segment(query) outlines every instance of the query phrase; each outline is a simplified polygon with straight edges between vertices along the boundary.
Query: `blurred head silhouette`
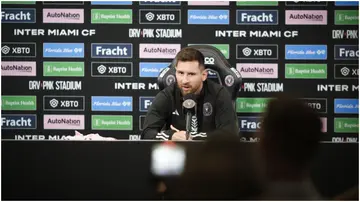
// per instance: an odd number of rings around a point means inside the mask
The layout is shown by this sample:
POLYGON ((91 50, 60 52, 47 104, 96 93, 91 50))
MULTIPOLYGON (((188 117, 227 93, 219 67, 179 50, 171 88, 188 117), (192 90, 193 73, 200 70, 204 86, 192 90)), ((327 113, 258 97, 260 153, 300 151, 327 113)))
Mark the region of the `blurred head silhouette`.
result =
POLYGON ((265 162, 268 174, 273 178, 302 178, 306 172, 310 162, 315 155, 318 147, 321 134, 322 123, 316 112, 300 99, 282 94, 268 102, 260 131, 261 138, 260 142, 261 152, 265 162))
POLYGON ((185 171, 176 190, 176 199, 187 200, 187 199, 198 200, 230 200, 251 199, 257 196, 260 192, 260 183, 252 178, 257 177, 255 170, 252 157, 249 151, 240 145, 239 137, 222 131, 217 131, 210 135, 206 143, 199 149, 193 151, 189 151, 185 171))

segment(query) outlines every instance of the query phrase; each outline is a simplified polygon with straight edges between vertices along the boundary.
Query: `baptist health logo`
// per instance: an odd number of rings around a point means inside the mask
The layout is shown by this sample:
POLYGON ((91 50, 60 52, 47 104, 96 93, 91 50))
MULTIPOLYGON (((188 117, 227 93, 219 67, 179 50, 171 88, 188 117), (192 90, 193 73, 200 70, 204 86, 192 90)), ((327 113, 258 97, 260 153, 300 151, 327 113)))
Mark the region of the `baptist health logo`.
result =
POLYGON ((359 11, 357 10, 335 10, 335 16, 334 20, 335 20, 334 24, 337 25, 358 25, 359 23, 359 11))
POLYGON ((327 45, 285 45, 285 59, 290 60, 326 60, 327 58, 327 45))
POLYGON ((337 133, 359 133, 359 119, 357 118, 334 118, 334 132, 337 133))
POLYGON ((36 9, 30 8, 2 8, 1 21, 3 23, 35 23, 36 21, 36 9))
POLYGON ((94 24, 132 24, 133 18, 132 19, 133 16, 132 9, 91 9, 91 23, 94 24))
POLYGON ((91 46, 91 57, 94 58, 132 58, 133 54, 133 45, 130 43, 92 43, 91 46))
POLYGON ((83 58, 84 56, 84 43, 44 43, 43 46, 43 57, 48 57, 61 58, 66 57, 79 58, 83 58))
POLYGON ((229 10, 194 10, 190 9, 189 11, 188 9, 188 24, 229 24, 230 19, 229 18, 229 10))

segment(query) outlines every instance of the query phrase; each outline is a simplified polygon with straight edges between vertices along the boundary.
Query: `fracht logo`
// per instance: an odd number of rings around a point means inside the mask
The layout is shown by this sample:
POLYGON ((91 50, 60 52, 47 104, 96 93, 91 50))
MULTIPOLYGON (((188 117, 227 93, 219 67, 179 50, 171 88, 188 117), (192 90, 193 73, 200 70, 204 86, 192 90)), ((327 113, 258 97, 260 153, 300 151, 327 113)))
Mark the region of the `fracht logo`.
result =
POLYGON ((139 111, 142 112, 147 112, 153 101, 155 97, 139 97, 139 111))
POLYGON ((36 115, 31 115, 27 114, 27 115, 18 114, 14 115, 16 114, 9 115, 11 114, 2 114, 1 127, 1 129, 36 129, 37 127, 37 122, 36 115))
POLYGON ((238 117, 238 121, 240 132, 255 132, 260 129, 261 121, 260 117, 238 117))
POLYGON ((36 11, 35 9, 25 8, 2 8, 1 21, 3 23, 35 23, 36 21, 36 11))
POLYGON ((241 25, 277 25, 278 23, 278 11, 276 10, 237 10, 236 15, 236 24, 241 25))
POLYGON ((132 58, 133 52, 133 45, 130 43, 95 43, 91 44, 91 57, 94 58, 132 58))
POLYGON ((334 48, 334 59, 337 60, 358 60, 359 58, 359 52, 358 45, 335 45, 334 48))

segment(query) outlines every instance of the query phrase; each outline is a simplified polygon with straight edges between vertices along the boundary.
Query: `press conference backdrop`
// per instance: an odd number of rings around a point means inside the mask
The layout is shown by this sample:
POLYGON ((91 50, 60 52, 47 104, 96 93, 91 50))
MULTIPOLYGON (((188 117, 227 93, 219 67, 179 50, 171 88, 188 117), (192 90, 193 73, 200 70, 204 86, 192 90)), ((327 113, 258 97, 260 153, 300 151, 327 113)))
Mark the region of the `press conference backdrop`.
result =
MULTIPOLYGON (((102 136, 123 139, 138 140, 146 113, 155 96, 159 91, 156 83, 159 72, 169 64, 180 49, 191 44, 210 44, 219 49, 243 77, 243 83, 236 102, 236 108, 240 130, 246 141, 259 141, 253 134, 260 126, 260 117, 273 93, 278 92, 296 93, 321 114, 324 132, 323 141, 338 142, 358 142, 358 56, 358 2, 339 1, 335 2, 306 2, 302 1, 290 2, 248 2, 244 1, 232 2, 221 1, 213 2, 145 1, 141 2, 117 1, 67 2, 63 1, 43 2, 2 1, 2 44, 1 48, 2 100, 2 139, 12 139, 25 140, 44 139, 57 140, 74 134, 75 129, 83 134, 98 133, 102 136)), ((215 58, 206 58, 205 62, 211 64, 215 58)))

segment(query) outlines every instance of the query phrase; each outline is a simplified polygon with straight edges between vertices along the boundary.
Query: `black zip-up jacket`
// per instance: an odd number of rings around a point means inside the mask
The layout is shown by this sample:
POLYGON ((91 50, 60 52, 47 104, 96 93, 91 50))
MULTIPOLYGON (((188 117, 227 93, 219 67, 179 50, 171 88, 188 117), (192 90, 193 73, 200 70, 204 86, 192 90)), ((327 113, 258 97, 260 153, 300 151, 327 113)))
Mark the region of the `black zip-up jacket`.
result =
MULTIPOLYGON (((197 120, 197 128, 193 131, 191 133, 193 140, 203 140, 207 138, 207 133, 212 132, 215 130, 220 130, 225 133, 230 133, 238 135, 239 130, 237 122, 237 116, 229 92, 222 86, 210 80, 205 80, 203 83, 203 87, 200 93, 197 97, 197 110, 196 114, 197 120)), ((167 87, 157 94, 148 111, 143 126, 142 139, 170 140, 175 131, 170 129, 170 125, 173 125, 177 129, 186 131, 186 127, 185 116, 182 109, 182 104, 183 100, 181 92, 176 83, 174 83, 167 87)))

